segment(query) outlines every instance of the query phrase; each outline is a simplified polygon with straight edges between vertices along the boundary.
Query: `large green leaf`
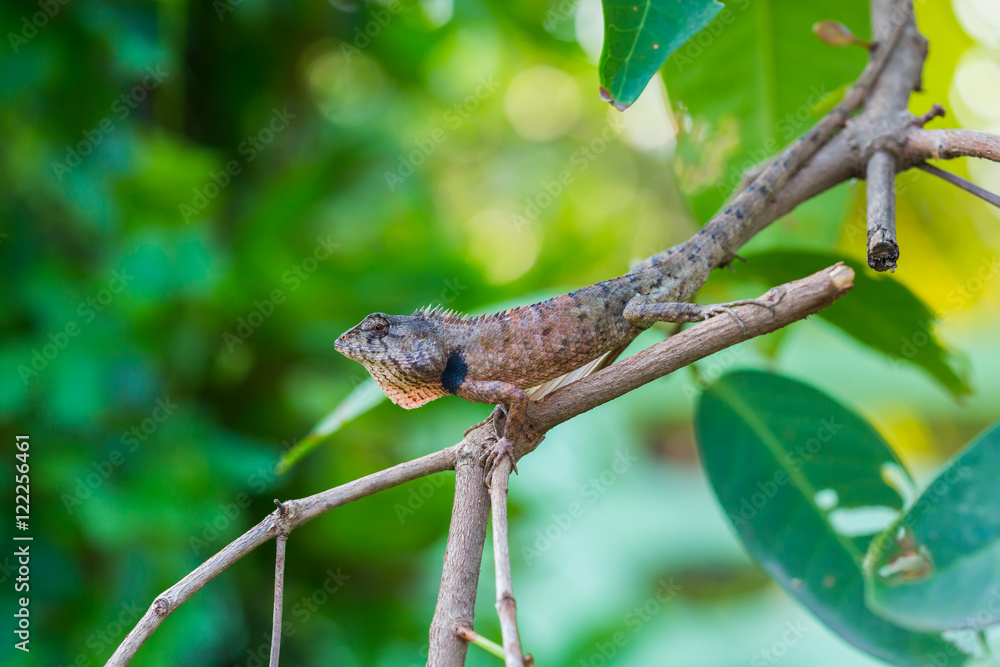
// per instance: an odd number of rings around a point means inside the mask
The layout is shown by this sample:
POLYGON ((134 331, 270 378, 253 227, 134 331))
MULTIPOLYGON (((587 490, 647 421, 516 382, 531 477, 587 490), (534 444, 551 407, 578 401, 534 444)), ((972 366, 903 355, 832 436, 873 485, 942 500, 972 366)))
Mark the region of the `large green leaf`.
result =
POLYGON ((604 43, 599 65, 599 73, 602 97, 622 110, 634 103, 650 80, 671 53, 705 27, 722 10, 723 5, 715 0, 602 0, 605 30, 604 43))
POLYGON ((838 261, 843 261, 855 270, 855 287, 847 298, 840 300, 835 307, 822 310, 818 315, 860 342, 889 356, 895 364, 910 362, 923 369, 955 395, 970 393, 968 385, 949 363, 948 352, 936 337, 933 327, 936 317, 932 310, 908 288, 891 277, 873 275, 866 266, 831 253, 796 251, 771 251, 747 256, 749 265, 736 267, 739 276, 755 275, 768 285, 781 284, 815 272, 838 261))
POLYGON ((919 629, 980 628, 1000 622, 1000 442, 1000 426, 1000 421, 972 442, 957 458, 952 461, 900 520, 872 541, 865 564, 866 589, 870 606, 894 622, 919 629))
POLYGON ((931 654, 939 659, 938 666, 964 664, 965 656, 938 635, 909 631, 871 613, 865 605, 862 560, 872 536, 892 522, 903 509, 902 492, 885 481, 894 479, 897 486, 913 485, 905 468, 876 431, 862 418, 808 385, 766 373, 750 371, 725 375, 706 390, 698 406, 696 423, 699 445, 708 477, 722 506, 749 552, 782 587, 846 640, 865 651, 897 665, 923 666, 931 654))
POLYGON ((691 131, 683 133, 678 148, 682 169, 682 182, 698 218, 707 221, 739 183, 744 170, 766 159, 808 129, 822 111, 825 96, 839 96, 844 85, 854 80, 863 69, 867 56, 862 48, 836 49, 818 40, 810 29, 815 22, 827 19, 839 21, 863 37, 868 31, 868 3, 833 0, 733 0, 698 37, 677 50, 661 69, 672 101, 692 117, 691 131))

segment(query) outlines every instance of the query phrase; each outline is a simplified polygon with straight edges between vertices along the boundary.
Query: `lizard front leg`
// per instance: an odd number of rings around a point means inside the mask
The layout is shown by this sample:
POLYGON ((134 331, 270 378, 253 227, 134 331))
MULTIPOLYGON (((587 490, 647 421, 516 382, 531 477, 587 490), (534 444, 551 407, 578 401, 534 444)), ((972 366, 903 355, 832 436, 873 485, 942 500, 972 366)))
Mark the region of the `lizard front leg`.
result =
POLYGON ((721 304, 701 305, 684 302, 675 302, 671 300, 672 295, 667 292, 656 291, 637 295, 631 299, 624 310, 623 317, 639 328, 647 328, 657 322, 686 323, 703 321, 713 316, 725 313, 733 317, 745 331, 744 323, 732 309, 736 306, 747 305, 754 305, 769 309, 773 314, 773 307, 784 295, 784 290, 778 291, 772 290, 770 299, 745 299, 721 304))
POLYGON ((513 447, 513 443, 522 432, 526 417, 528 398, 524 390, 514 385, 498 381, 465 381, 457 388, 456 395, 470 401, 497 405, 505 405, 507 417, 502 436, 489 447, 483 458, 484 466, 484 482, 489 484, 493 469, 498 461, 503 457, 509 457, 513 471, 517 473, 513 447))

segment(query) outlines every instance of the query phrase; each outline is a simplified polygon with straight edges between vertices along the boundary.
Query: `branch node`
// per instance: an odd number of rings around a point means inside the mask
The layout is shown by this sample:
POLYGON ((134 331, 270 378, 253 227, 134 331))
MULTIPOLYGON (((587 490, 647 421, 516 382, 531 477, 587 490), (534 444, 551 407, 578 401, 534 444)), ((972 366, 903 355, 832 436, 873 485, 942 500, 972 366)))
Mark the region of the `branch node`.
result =
POLYGON ((278 508, 278 512, 280 516, 284 517, 286 513, 286 509, 284 505, 279 501, 276 497, 273 501, 278 508))
POLYGON ((154 600, 153 607, 154 613, 159 617, 166 617, 170 612, 170 602, 165 598, 161 597, 154 600))

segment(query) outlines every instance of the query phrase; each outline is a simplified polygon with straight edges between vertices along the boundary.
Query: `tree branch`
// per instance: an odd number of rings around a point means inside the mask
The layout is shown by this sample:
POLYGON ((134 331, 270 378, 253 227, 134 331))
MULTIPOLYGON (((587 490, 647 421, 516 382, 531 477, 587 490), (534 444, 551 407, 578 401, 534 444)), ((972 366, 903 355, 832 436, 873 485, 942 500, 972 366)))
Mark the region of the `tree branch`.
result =
MULTIPOLYGON (((798 205, 839 184, 854 178, 864 178, 866 174, 866 155, 874 154, 874 146, 851 132, 842 132, 834 137, 780 190, 765 208, 761 218, 761 228, 794 210, 798 205)), ((921 129, 903 114, 889 120, 888 132, 902 139, 896 166, 898 171, 908 170, 930 160, 953 159, 961 157, 971 157, 1000 162, 1000 136, 974 130, 948 129, 931 130, 921 129)), ((856 119, 850 125, 858 124, 856 119)))
POLYGON ((899 256, 899 247, 896 238, 895 201, 895 178, 897 168, 895 158, 885 151, 876 151, 867 164, 867 259, 869 266, 877 271, 895 270, 899 256))
MULTIPOLYGON (((519 459, 537 448, 547 431, 558 424, 720 350, 758 335, 769 333, 828 306, 853 286, 853 270, 839 264, 771 291, 764 298, 782 293, 772 312, 757 306, 743 306, 736 309, 743 327, 733 317, 716 317, 696 325, 630 357, 554 392, 541 402, 530 402, 526 427, 535 437, 516 443, 516 454, 519 459)), ((488 420, 470 431, 461 445, 460 463, 455 467, 457 488, 437 607, 432 625, 428 665, 432 667, 457 667, 463 665, 468 644, 455 638, 457 627, 472 628, 472 614, 485 534, 487 498, 482 481, 482 469, 476 462, 479 454, 493 436, 493 421, 488 420)))
MULTIPOLYGON (((276 550, 274 596, 274 606, 272 620, 272 631, 269 667, 278 667, 279 661, 282 630, 283 594, 284 580, 284 570, 286 555, 287 533, 281 532, 276 539, 276 550)), ((275 501, 279 506, 279 513, 285 512, 283 507, 276 499, 275 501)))
MULTIPOLYGON (((853 285, 854 271, 843 264, 838 264, 804 278, 773 289, 761 297, 763 301, 779 299, 772 311, 752 305, 741 306, 735 309, 744 326, 731 317, 718 316, 695 325, 600 371, 555 391, 539 403, 529 404, 529 424, 542 433, 567 420, 625 394, 641 386, 730 346, 757 336, 770 333, 821 310, 845 294, 853 285)), ((536 448, 539 441, 533 441, 517 451, 520 457, 536 448)))
POLYGON ((979 131, 960 129, 947 129, 925 130, 913 130, 908 136, 905 148, 909 166, 913 166, 928 159, 952 159, 960 157, 973 157, 1000 162, 1000 136, 979 131))
POLYGON ((516 602, 513 591, 508 532, 507 509, 508 483, 512 468, 510 459, 502 456, 493 474, 490 495, 491 500, 496 590, 496 607, 500 623, 505 659, 505 667, 524 667, 523 655, 517 627, 516 612, 516 602))
POLYGON ((467 437, 459 446, 456 473, 456 488, 437 604, 430 628, 430 642, 427 665, 459 666, 464 665, 468 644, 455 635, 456 626, 472 628, 477 590, 490 505, 490 500, 483 482, 483 469, 478 463, 478 455, 486 440, 486 433, 481 429, 471 437, 467 437))
MULTIPOLYGON (((794 210, 798 205, 839 184, 854 178, 864 178, 866 174, 865 155, 873 154, 872 145, 862 141, 852 132, 842 132, 831 139, 775 196, 763 210, 761 228, 794 210)), ((928 160, 953 159, 963 157, 971 157, 1000 162, 1000 136, 978 131, 954 129, 926 130, 914 125, 911 119, 899 114, 888 126, 891 134, 901 137, 902 143, 896 163, 897 170, 902 171, 917 167, 928 160)))
POLYGON ((895 202, 895 175, 898 169, 896 155, 900 148, 886 121, 904 114, 912 91, 920 89, 923 65, 927 50, 927 42, 916 29, 911 0, 870 0, 873 35, 876 41, 888 39, 895 25, 903 25, 903 34, 899 44, 892 54, 883 75, 875 85, 864 108, 875 122, 869 124, 875 146, 885 144, 887 148, 877 150, 869 157, 866 168, 867 210, 867 260, 870 267, 878 271, 895 271, 900 250, 896 237, 895 202))
POLYGON ((312 496, 283 503, 284 512, 277 510, 214 555, 177 583, 159 595, 131 632, 127 635, 106 664, 109 667, 125 666, 136 652, 163 621, 167 617, 194 594, 231 565, 265 542, 291 530, 334 508, 412 480, 455 467, 456 445, 443 450, 389 468, 312 496))

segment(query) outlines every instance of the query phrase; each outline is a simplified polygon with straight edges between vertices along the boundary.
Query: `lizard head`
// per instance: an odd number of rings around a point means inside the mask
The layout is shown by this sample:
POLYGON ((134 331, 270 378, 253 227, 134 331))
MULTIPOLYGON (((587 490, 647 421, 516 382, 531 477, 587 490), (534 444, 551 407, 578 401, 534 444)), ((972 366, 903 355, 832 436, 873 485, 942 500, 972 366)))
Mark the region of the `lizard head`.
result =
POLYGON ((422 316, 395 316, 374 312, 338 338, 335 343, 335 349, 345 356, 362 364, 377 382, 384 393, 395 403, 408 409, 417 407, 446 394, 441 384, 441 376, 447 364, 448 356, 435 323, 422 316))

